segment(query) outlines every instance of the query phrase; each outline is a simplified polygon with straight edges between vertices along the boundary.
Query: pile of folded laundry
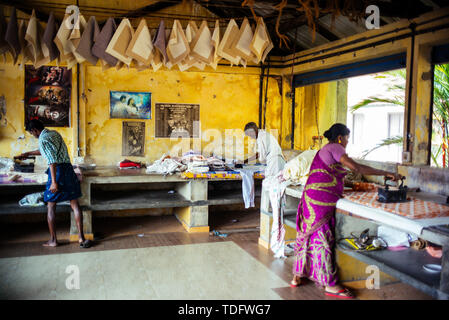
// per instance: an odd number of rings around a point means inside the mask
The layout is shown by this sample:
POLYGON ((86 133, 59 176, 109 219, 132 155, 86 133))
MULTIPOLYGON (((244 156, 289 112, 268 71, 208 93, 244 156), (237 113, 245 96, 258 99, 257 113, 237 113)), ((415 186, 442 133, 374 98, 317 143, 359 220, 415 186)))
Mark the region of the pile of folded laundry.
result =
POLYGON ((153 173, 164 174, 164 175, 168 174, 172 174, 176 172, 182 172, 186 170, 187 166, 182 163, 179 159, 170 157, 171 156, 163 155, 160 159, 155 161, 152 165, 147 166, 146 173, 153 173))
POLYGON ((207 158, 197 151, 190 150, 182 155, 182 157, 171 157, 167 155, 163 155, 159 160, 157 160, 152 164, 147 166, 146 173, 172 174, 176 172, 183 172, 185 171, 197 174, 200 173, 204 173, 212 171, 222 171, 231 170, 222 159, 215 156, 212 156, 207 158))
POLYGON ((207 159, 207 163, 209 167, 210 171, 223 171, 228 169, 230 168, 227 168, 224 161, 215 157, 210 157, 208 158, 207 159))
POLYGON ((187 172, 196 173, 204 173, 209 171, 209 166, 206 158, 199 152, 191 150, 190 152, 184 153, 181 160, 183 164, 187 165, 187 172))

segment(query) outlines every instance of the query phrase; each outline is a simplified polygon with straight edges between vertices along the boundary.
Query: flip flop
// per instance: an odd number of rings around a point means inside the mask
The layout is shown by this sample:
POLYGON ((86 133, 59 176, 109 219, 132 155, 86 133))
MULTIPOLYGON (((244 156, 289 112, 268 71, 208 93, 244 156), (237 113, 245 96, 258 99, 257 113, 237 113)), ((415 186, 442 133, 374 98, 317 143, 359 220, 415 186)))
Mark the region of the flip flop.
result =
POLYGON ((353 299, 356 297, 352 294, 353 293, 346 288, 344 289, 342 289, 336 292, 333 292, 325 291, 325 295, 342 299, 353 299), (346 294, 348 295, 343 295, 346 294))
POLYGON ((298 284, 294 284, 290 283, 290 287, 295 288, 300 286, 299 282, 298 284))
POLYGON ((85 241, 80 243, 80 248, 90 248, 91 246, 91 241, 89 240, 85 240, 85 241))

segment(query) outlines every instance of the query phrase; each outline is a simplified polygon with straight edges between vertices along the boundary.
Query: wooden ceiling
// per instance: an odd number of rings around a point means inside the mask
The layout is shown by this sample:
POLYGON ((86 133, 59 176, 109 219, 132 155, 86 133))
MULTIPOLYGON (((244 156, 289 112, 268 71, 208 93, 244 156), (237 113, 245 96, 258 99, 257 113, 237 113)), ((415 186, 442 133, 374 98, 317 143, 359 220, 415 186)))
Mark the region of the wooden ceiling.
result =
POLYGON ((449 1, 445 0, 299 0, 218 0, 135 0, 131 1, 127 0, 0 0, 0 4, 4 6, 12 6, 28 15, 34 9, 41 22, 46 22, 49 14, 53 11, 58 20, 62 20, 67 5, 78 5, 83 15, 87 17, 94 15, 101 24, 109 17, 137 19, 143 17, 154 21, 154 28, 162 18, 170 27, 174 19, 180 19, 184 26, 191 19, 198 21, 205 20, 209 21, 212 27, 214 19, 220 19, 220 25, 225 28, 229 19, 234 18, 240 24, 245 16, 254 24, 254 16, 250 6, 252 5, 255 15, 263 17, 275 46, 270 55, 282 56, 307 49, 366 31, 365 22, 365 8, 369 5, 377 5, 380 10, 380 27, 402 19, 410 19, 430 11, 449 6, 449 1), (314 34, 310 27, 311 25, 301 3, 308 3, 313 16, 314 34), (287 37, 287 45, 281 43, 279 34, 287 37), (279 18, 279 3, 284 5, 282 9, 282 14, 279 18), (278 30, 275 27, 279 19, 278 30))

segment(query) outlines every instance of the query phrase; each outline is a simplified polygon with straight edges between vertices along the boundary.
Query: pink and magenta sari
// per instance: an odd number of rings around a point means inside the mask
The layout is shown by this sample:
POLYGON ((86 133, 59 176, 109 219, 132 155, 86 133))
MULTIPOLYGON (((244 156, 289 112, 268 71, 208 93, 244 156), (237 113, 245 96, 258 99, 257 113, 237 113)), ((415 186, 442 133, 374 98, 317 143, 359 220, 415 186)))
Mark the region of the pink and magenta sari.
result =
POLYGON ((344 188, 344 178, 347 172, 340 163, 338 163, 328 166, 322 161, 318 152, 312 163, 309 174, 298 209, 296 225, 297 225, 297 236, 295 248, 295 261, 293 271, 294 275, 301 277, 306 277, 323 286, 333 286, 337 284, 336 268, 333 255, 333 248, 335 241, 335 215, 336 203, 342 196, 344 188))

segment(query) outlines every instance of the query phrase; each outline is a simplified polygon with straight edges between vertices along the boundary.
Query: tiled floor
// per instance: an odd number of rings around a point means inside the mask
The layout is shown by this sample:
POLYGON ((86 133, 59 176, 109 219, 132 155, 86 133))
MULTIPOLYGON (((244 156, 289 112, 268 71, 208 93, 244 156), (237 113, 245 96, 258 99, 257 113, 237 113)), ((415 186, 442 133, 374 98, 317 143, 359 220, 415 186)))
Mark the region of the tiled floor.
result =
POLYGON ((0 259, 0 270, 3 284, 0 298, 7 299, 178 299, 281 299, 271 288, 284 287, 288 284, 232 241, 223 242, 115 250, 9 258, 0 259), (79 268, 80 289, 67 290, 66 283, 72 279, 75 274, 71 268, 79 268))
MULTIPOLYGON (((103 218, 94 221, 95 230, 103 237, 95 242, 95 246, 89 249, 80 249, 76 243, 68 243, 67 230, 59 229, 58 234, 61 245, 55 248, 45 248, 41 245, 48 237, 45 223, 39 223, 28 226, 21 224, 3 225, 0 232, 0 298, 7 299, 286 299, 327 299, 319 288, 307 280, 300 288, 290 288, 292 258, 284 260, 274 259, 270 253, 257 244, 258 232, 231 233, 225 238, 200 233, 192 234, 186 233, 173 216, 163 217, 103 218), (73 269, 66 273, 66 268, 73 265, 79 268, 80 289, 68 290, 65 283, 74 276, 73 269)), ((359 299, 430 299, 430 297, 407 285, 399 283, 382 286, 379 290, 358 289, 356 284, 344 283, 353 288, 359 299)), ((259 217, 257 213, 225 213, 210 216, 211 229, 224 229, 257 227, 259 217)))

